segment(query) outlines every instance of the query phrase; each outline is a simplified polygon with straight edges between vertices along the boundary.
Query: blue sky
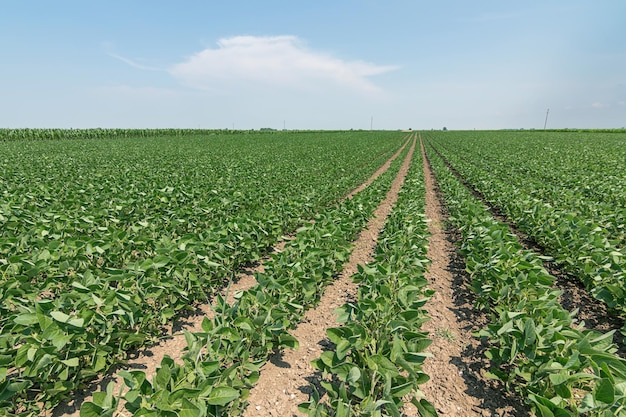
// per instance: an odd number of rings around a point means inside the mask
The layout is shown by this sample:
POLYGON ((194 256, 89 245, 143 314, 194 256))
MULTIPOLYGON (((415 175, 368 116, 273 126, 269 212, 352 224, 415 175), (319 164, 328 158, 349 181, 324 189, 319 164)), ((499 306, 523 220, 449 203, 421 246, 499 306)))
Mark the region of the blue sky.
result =
POLYGON ((623 127, 626 121, 626 0, 483 1, 355 0, 280 1, 276 0, 185 1, 131 0, 86 1, 3 0, 0 21, 0 127, 166 127, 259 129, 263 127, 295 129, 370 129, 432 129, 542 128, 549 107, 548 127, 623 127))

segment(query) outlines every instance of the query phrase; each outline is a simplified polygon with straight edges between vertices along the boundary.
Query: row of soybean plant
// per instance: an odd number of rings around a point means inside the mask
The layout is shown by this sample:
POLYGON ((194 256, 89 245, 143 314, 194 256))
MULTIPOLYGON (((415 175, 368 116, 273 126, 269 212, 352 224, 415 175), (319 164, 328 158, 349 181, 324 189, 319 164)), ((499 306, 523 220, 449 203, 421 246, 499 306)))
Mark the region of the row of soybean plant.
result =
MULTIPOLYGON (((598 134, 560 133, 544 134, 521 138, 499 134, 496 138, 481 132, 477 137, 465 133, 435 141, 438 149, 472 186, 482 193, 489 202, 497 207, 521 229, 544 248, 564 270, 581 280, 593 296, 621 315, 626 317, 626 292, 623 284, 626 277, 626 230, 623 223, 626 216, 623 167, 625 140, 616 135, 593 136, 598 134)), ((621 331, 626 337, 626 327, 621 331)))
POLYGON ((430 379, 422 370, 422 364, 428 355, 424 351, 431 343, 426 332, 420 330, 427 317, 423 306, 431 297, 433 291, 426 289, 427 281, 424 274, 429 262, 426 257, 428 231, 424 212, 425 194, 421 155, 416 152, 412 166, 400 192, 398 200, 378 239, 374 260, 366 265, 360 265, 353 279, 359 286, 357 300, 346 304, 338 310, 341 326, 329 329, 326 333, 335 346, 334 350, 325 352, 312 363, 326 378, 320 382, 328 397, 324 398, 312 387, 313 393, 308 402, 301 404, 299 409, 311 416, 400 416, 406 400, 412 401, 423 417, 437 415, 434 407, 421 394, 418 386, 430 379))
POLYGON ((493 347, 487 352, 493 366, 489 375, 503 381, 528 401, 538 416, 626 416, 626 361, 615 355, 616 347, 611 343, 612 333, 603 334, 587 329, 559 304, 560 291, 553 287, 555 279, 544 269, 541 258, 532 251, 524 249, 515 235, 510 232, 507 225, 494 219, 487 207, 474 197, 471 193, 452 173, 433 149, 429 147, 429 156, 450 214, 450 220, 462 233, 462 251, 466 260, 466 267, 471 277, 471 287, 477 296, 477 304, 490 312, 491 322, 479 335, 488 338, 493 347))
POLYGON ((402 158, 397 158, 386 172, 364 190, 332 207, 318 213, 311 224, 301 227, 280 253, 273 254, 265 266, 265 272, 255 274, 258 285, 241 293, 234 305, 229 305, 219 296, 214 308, 216 316, 212 319, 206 318, 202 324, 203 332, 185 334, 188 346, 181 365, 166 356, 152 380, 143 371, 125 371, 118 374, 124 378, 127 390, 122 399, 109 389, 94 396, 94 401, 85 403, 81 409, 81 415, 87 417, 113 414, 122 401, 126 410, 134 416, 209 416, 236 415, 244 409, 249 391, 258 380, 260 368, 273 350, 287 347, 298 348, 298 342, 289 332, 301 319, 305 311, 317 304, 326 286, 339 274, 349 257, 352 242, 364 227, 387 192, 399 168, 402 158))
POLYGON ((129 129, 107 128, 66 129, 56 128, 22 128, 18 129, 0 129, 0 141, 21 141, 28 140, 33 141, 52 140, 97 139, 120 138, 151 138, 165 136, 177 136, 177 137, 197 135, 233 134, 252 133, 252 131, 248 131, 221 129, 176 129, 172 128, 160 129, 129 129))
POLYGON ((3 151, 10 157, 0 159, 0 339, 0 413, 35 415, 42 409, 50 409, 125 358, 128 351, 154 342, 169 322, 209 296, 231 278, 241 266, 259 259, 283 234, 288 233, 367 178, 402 143, 401 135, 336 134, 317 135, 217 137, 209 141, 199 138, 168 138, 84 141, 6 142, 3 151))

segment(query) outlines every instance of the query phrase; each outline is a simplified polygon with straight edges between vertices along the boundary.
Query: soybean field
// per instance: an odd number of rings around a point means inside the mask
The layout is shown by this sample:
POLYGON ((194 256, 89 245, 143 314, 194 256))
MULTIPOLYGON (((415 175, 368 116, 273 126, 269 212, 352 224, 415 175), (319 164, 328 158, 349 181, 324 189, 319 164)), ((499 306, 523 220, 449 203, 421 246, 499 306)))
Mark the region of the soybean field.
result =
POLYGON ((626 135, 622 132, 529 131, 242 131, 90 129, 0 129, 0 416, 139 416, 169 417, 298 415, 303 416, 626 416, 626 295, 624 284, 626 228, 626 135))

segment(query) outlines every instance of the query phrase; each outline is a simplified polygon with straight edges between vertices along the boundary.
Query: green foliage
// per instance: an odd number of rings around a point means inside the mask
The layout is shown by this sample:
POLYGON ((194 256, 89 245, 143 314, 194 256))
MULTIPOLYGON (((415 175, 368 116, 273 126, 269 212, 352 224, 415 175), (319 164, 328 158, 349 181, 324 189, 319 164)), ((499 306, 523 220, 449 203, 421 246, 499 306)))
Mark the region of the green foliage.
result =
POLYGON ((184 137, 206 135, 238 135, 251 133, 254 131, 220 130, 194 129, 127 129, 105 128, 77 129, 39 128, 40 129, 23 128, 25 129, 0 129, 0 141, 32 141, 65 140, 105 139, 120 138, 128 139, 141 138, 174 137, 184 137))
POLYGON ((423 417, 436 415, 434 408, 425 400, 418 401, 415 396, 421 394, 418 387, 430 378, 420 369, 428 354, 423 352, 431 343, 426 333, 420 332, 421 326, 427 319, 423 306, 433 293, 426 289, 424 274, 427 263, 427 227, 424 215, 424 189, 421 159, 416 152, 412 168, 401 191, 398 201, 379 238, 374 261, 365 266, 359 265, 358 273, 352 278, 359 283, 358 299, 336 310, 342 327, 328 329, 328 337, 335 346, 334 350, 325 352, 312 363, 314 367, 330 378, 321 382, 329 400, 320 402, 320 395, 314 389, 309 401, 300 405, 300 410, 311 416, 399 416, 407 398, 414 402, 423 417))
MULTIPOLYGON (((257 134, 197 136, 192 135, 133 138, 104 137, 99 140, 5 141, 0 162, 0 409, 0 414, 37 415, 41 408, 50 409, 88 381, 126 358, 126 352, 154 341, 161 333, 163 326, 228 282, 242 266, 258 260, 281 236, 295 229, 367 178, 400 145, 401 135, 388 133, 323 133, 261 135, 257 134)), ((269 329, 274 346, 295 344, 281 328, 282 319, 272 315, 276 328, 269 329)), ((237 323, 243 331, 249 323, 237 323)))
POLYGON ((217 297, 214 320, 204 319, 202 333, 186 333, 188 348, 181 365, 165 360, 150 383, 143 372, 132 373, 132 378, 124 378, 129 391, 125 396, 127 410, 137 417, 163 410, 179 413, 191 403, 207 416, 236 415, 244 409, 249 391, 259 378, 259 369, 274 350, 285 348, 298 348, 298 342, 289 332, 301 319, 305 311, 319 301, 325 286, 337 276, 349 256, 351 243, 365 226, 388 190, 401 162, 397 159, 387 172, 365 189, 354 196, 324 210, 316 215, 313 222, 298 229, 293 240, 288 241, 282 252, 273 254, 268 262, 264 263, 265 272, 255 274, 258 285, 242 293, 233 305, 228 305, 222 297, 217 297))
POLYGON ((582 329, 559 303, 560 292, 552 287, 554 278, 547 273, 540 258, 531 251, 524 250, 516 236, 510 233, 507 225, 495 220, 484 205, 479 201, 455 178, 435 152, 428 152, 454 225, 458 227, 463 237, 462 250, 466 260, 466 267, 472 278, 472 289, 477 295, 479 305, 490 310, 492 322, 478 334, 488 338, 494 346, 486 353, 493 365, 490 376, 503 381, 508 387, 515 388, 533 407, 536 414, 542 416, 626 416, 626 361, 615 355, 616 348, 612 343, 612 332, 604 334, 582 329))
POLYGON ((433 138, 433 143, 462 176, 492 204, 516 224, 519 229, 545 248, 547 254, 567 272, 579 278, 595 297, 622 316, 626 316, 626 294, 624 287, 626 267, 626 177, 623 172, 626 159, 626 140, 624 134, 565 132, 450 132, 433 138))

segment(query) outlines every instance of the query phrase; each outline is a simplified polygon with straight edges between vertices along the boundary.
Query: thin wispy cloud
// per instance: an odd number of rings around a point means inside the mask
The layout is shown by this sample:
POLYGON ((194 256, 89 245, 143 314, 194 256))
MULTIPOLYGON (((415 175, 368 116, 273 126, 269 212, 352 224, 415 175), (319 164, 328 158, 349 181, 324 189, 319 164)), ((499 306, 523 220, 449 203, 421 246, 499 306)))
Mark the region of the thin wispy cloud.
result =
POLYGON ((262 86, 282 87, 307 90, 318 87, 342 87, 367 94, 381 90, 370 79, 370 77, 392 71, 398 67, 387 65, 379 65, 362 61, 346 61, 327 54, 311 50, 296 36, 284 36, 261 37, 253 36, 237 36, 218 40, 216 49, 210 48, 200 51, 184 61, 169 68, 169 73, 183 84, 194 88, 213 91, 217 89, 223 89, 225 85, 235 86, 240 82, 262 86))
POLYGON ((125 57, 114 52, 112 44, 108 42, 104 42, 102 45, 107 55, 120 61, 121 61, 134 68, 150 71, 166 71, 162 68, 154 67, 153 66, 149 66, 139 63, 132 59, 125 57))

